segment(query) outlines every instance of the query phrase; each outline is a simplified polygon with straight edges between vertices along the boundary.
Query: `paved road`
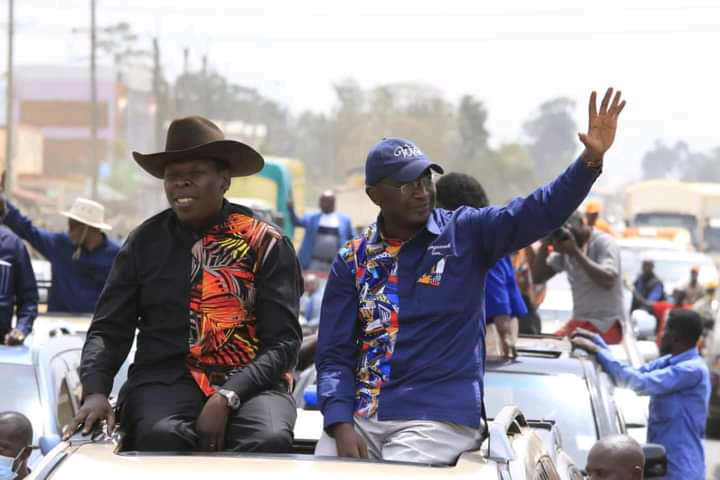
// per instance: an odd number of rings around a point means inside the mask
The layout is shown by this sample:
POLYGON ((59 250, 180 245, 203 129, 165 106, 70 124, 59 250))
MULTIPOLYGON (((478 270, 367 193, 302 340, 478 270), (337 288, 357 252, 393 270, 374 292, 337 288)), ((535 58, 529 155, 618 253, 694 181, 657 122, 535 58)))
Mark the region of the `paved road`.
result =
POLYGON ((705 452, 707 468, 707 479, 720 480, 720 440, 715 439, 705 441, 705 452))

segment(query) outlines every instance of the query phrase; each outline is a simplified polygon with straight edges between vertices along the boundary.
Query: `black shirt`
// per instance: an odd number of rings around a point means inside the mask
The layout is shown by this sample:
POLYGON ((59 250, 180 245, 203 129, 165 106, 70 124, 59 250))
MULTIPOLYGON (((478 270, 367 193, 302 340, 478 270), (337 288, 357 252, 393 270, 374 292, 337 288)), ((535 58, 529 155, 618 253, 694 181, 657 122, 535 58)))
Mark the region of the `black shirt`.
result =
MULTIPOLYGON (((98 302, 83 351, 80 370, 84 396, 94 393, 109 394, 116 374, 129 352, 136 328, 138 332, 135 361, 129 372, 128 383, 134 385, 149 382, 172 383, 187 374, 190 348, 195 336, 191 332, 192 302, 193 278, 197 277, 197 261, 193 259, 193 246, 208 245, 208 236, 223 229, 231 217, 252 220, 253 213, 246 208, 225 202, 222 211, 201 234, 180 223, 172 210, 167 210, 149 219, 131 233, 117 256, 98 302)), ((260 257, 255 247, 257 241, 244 233, 235 236, 243 245, 240 261, 249 254, 259 259, 252 264, 258 269, 252 275, 252 295, 244 295, 242 300, 249 317, 240 334, 252 332, 253 338, 249 339, 257 347, 244 364, 237 365, 223 386, 236 392, 242 400, 277 384, 283 373, 292 369, 296 362, 302 335, 298 321, 299 301, 302 291, 302 279, 299 266, 292 243, 269 224, 256 220, 254 224, 273 237, 260 257)))

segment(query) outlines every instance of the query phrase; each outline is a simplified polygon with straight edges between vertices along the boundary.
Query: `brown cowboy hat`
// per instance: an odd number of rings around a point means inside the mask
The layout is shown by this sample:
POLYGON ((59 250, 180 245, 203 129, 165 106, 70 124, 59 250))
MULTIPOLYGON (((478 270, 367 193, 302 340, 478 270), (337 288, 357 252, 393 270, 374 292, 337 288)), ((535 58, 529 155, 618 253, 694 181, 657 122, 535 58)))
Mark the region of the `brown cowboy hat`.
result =
POLYGON ((255 149, 241 142, 225 139, 224 135, 220 128, 208 119, 198 116, 193 116, 173 120, 168 129, 165 151, 151 154, 144 154, 133 152, 134 159, 143 169, 156 178, 164 179, 165 167, 169 161, 175 161, 208 158, 213 158, 225 161, 228 165, 232 177, 239 177, 252 175, 260 171, 264 165, 264 159, 255 149))

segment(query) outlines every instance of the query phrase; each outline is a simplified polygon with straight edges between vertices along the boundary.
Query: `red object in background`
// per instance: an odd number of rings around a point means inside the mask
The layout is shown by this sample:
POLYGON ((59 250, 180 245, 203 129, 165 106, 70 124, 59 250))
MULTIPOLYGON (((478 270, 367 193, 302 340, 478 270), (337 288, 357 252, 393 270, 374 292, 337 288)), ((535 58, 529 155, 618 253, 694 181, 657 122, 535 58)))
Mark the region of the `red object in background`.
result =
POLYGON ((658 301, 653 306, 653 313, 658 320, 658 324, 656 338, 656 345, 660 348, 662 343, 662 339, 667 318, 670 311, 678 308, 691 309, 692 305, 687 304, 676 306, 672 302, 662 301, 658 301))
POLYGON ((611 328, 604 333, 600 332, 598 328, 595 325, 588 321, 572 319, 552 335, 563 337, 567 336, 568 337, 572 336, 577 328, 581 328, 600 334, 604 341, 608 344, 621 344, 623 334, 621 325, 619 322, 615 322, 611 328))

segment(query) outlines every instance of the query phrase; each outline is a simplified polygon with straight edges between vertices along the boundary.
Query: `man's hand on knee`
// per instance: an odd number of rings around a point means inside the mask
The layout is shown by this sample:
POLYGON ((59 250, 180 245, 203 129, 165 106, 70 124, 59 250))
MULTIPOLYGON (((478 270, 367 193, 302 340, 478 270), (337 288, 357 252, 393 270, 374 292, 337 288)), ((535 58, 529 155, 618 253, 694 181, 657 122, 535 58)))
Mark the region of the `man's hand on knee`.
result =
POLYGON ((111 434, 115 426, 115 417, 107 397, 102 394, 91 394, 86 397, 75 418, 66 426, 63 438, 67 440, 76 433, 77 429, 82 425, 82 433, 86 435, 90 433, 97 422, 104 419, 107 423, 107 433, 111 434))
POLYGON ((368 458, 368 449, 365 441, 360 434, 358 434, 350 423, 339 423, 334 425, 330 428, 328 433, 335 439, 338 457, 368 458))
POLYGON ((208 398, 197 420, 197 431, 199 443, 199 447, 201 451, 222 451, 224 448, 224 438, 228 420, 231 410, 226 399, 221 395, 217 393, 208 398))

